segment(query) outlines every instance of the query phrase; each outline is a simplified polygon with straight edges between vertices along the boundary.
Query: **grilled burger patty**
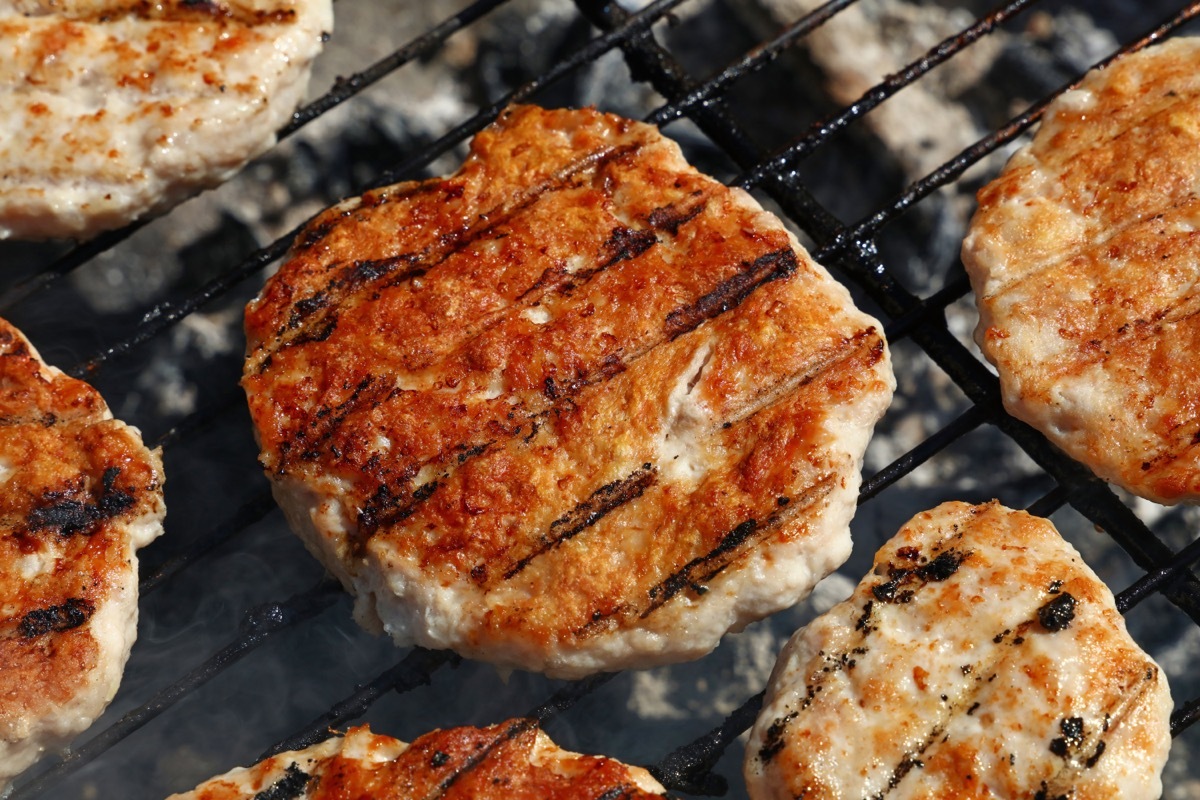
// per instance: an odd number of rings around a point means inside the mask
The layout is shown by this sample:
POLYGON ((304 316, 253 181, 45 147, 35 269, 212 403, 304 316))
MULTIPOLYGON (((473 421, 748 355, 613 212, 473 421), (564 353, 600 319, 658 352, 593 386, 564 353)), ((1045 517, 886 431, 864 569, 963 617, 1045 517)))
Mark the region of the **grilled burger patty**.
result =
POLYGON ((724 633, 795 602, 848 556, 861 459, 870 431, 889 401, 894 383, 878 323, 855 309, 846 293, 754 199, 690 169, 675 145, 650 126, 595 112, 515 107, 474 139, 466 164, 453 176, 383 188, 329 210, 300 234, 286 262, 247 309, 248 356, 243 379, 268 476, 293 528, 357 597, 356 615, 366 626, 383 627, 400 643, 448 649, 499 664, 568 676, 695 657, 711 650, 724 633))
POLYGON ((13 327, 0 319, 0 614, 0 795, 8 781, 34 761, 45 748, 61 745, 88 726, 112 699, 137 631, 137 550, 161 534, 164 512, 160 455, 143 446, 138 431, 114 419, 97 391, 43 363, 27 340, 13 327))
POLYGON ((1197 281, 1200 277, 1200 196, 1200 39, 1177 39, 1125 57, 1086 76, 1078 88, 1061 96, 1048 110, 1033 143, 1016 154, 998 179, 984 188, 962 254, 974 288, 981 316, 975 339, 999 371, 1005 407, 1105 479, 1159 503, 1194 502, 1200 497, 1200 334, 1197 281))
POLYGON ((1129 638, 1111 593, 1048 521, 993 504, 948 503, 918 515, 877 552, 873 569, 850 598, 795 634, 776 665, 746 752, 745 773, 752 798, 913 798, 948 797, 1133 799, 1158 797, 1169 746, 1170 694, 1162 670, 1129 638))
POLYGON ((535 800, 574 800, 578 798, 621 800, 639 800, 663 796, 663 788, 643 769, 603 757, 583 755, 561 750, 531 720, 517 719, 484 728, 463 727, 426 733, 411 744, 372 733, 365 725, 309 748, 272 757, 250 768, 237 769, 202 784, 193 791, 173 796, 167 800, 240 800, 244 798, 274 798, 292 800, 341 800, 345 798, 370 798, 374 800, 409 800, 413 798, 535 800))
POLYGON ((332 0, 167 0, 157 3, 73 0, 0 0, 0 114, 6 132, 0 139, 0 238, 88 237, 148 213, 162 212, 202 188, 216 185, 275 141, 275 134, 304 97, 311 63, 332 25, 332 0))

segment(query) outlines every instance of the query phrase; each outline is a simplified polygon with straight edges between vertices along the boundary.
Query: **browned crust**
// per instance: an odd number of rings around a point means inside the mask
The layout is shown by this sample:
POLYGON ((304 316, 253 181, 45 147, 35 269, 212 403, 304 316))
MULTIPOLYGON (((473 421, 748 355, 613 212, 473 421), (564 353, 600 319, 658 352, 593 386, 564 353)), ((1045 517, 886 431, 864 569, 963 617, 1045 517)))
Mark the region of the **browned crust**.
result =
POLYGON ((1200 496, 1200 321, 1194 288, 1200 279, 1200 240, 1196 174, 1200 149, 1200 48, 1194 39, 1177 39, 1126 57, 1086 77, 1080 88, 1055 102, 1032 144, 1017 155, 998 178, 982 190, 963 253, 977 295, 982 320, 976 334, 984 353, 999 369, 1007 407, 1107 479, 1145 497, 1164 503, 1195 502, 1200 496))
POLYGON ((1161 668, 1130 639, 1110 592, 1047 520, 992 504, 947 503, 917 515, 876 553, 874 564, 850 598, 797 633, 781 655, 747 749, 745 767, 753 798, 905 797, 1094 798, 1154 797, 1169 745, 1170 695, 1161 668))
POLYGON ((432 584, 468 583, 477 593, 506 595, 490 605, 474 645, 524 636, 539 647, 581 641, 613 627, 636 626, 674 598, 699 599, 713 579, 766 542, 815 537, 828 492, 849 487, 856 457, 830 453, 829 409, 891 395, 886 347, 873 321, 853 309, 845 292, 799 249, 785 229, 746 198, 685 165, 676 148, 649 126, 589 110, 562 112, 515 106, 474 139, 466 164, 453 176, 384 188, 326 211, 300 235, 287 261, 246 310, 248 352, 244 381, 267 472, 278 481, 336 486, 351 531, 313 549, 331 551, 351 574, 366 555, 386 576, 397 561, 416 563, 432 584), (692 434, 717 465, 693 486, 672 477, 654 449, 682 369, 698 358, 690 401, 706 409, 692 434))
POLYGON ((161 469, 158 454, 149 452, 129 428, 111 418, 103 401, 91 386, 45 367, 19 331, 0 319, 0 459, 7 473, 0 496, 0 657, 0 737, 20 739, 40 719, 72 701, 78 693, 91 691, 101 649, 90 623, 92 616, 116 595, 124 596, 131 580, 129 523, 161 511, 161 469), (54 567, 31 578, 20 574, 26 560, 54 553, 58 560, 54 567))
POLYGON ((646 800, 664 795, 644 788, 657 786, 645 771, 605 757, 577 754, 558 749, 539 729, 535 720, 516 719, 486 727, 462 727, 434 731, 418 737, 411 745, 371 733, 365 726, 350 729, 342 742, 326 742, 304 751, 282 754, 256 766, 212 780, 175 800, 235 800, 252 797, 304 797, 310 800, 334 800, 338 798, 373 798, 377 800, 408 800, 412 798, 544 800, 646 800))

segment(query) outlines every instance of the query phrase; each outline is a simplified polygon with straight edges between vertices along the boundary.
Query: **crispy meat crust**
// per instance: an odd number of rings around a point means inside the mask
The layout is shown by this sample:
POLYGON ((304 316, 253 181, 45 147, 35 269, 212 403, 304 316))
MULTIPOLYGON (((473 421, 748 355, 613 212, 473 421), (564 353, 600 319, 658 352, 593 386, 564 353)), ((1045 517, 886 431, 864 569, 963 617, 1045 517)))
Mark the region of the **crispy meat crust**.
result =
POLYGON ((1126 57, 1088 77, 1051 106, 1032 144, 1015 155, 1001 176, 979 193, 979 207, 964 245, 962 258, 970 274, 982 317, 975 335, 987 358, 998 367, 1006 407, 1106 480, 1161 503, 1195 502, 1200 496, 1200 322, 1196 287, 1200 272, 1200 202, 1196 195, 1200 185, 1200 41, 1180 38, 1126 57))
POLYGON ((1130 638, 1110 592, 1048 521, 991 504, 948 503, 916 516, 877 552, 873 568, 850 598, 795 634, 782 653, 767 690, 764 707, 750 735, 744 764, 752 798, 1041 798, 1157 798, 1161 791, 1160 775, 1169 751, 1171 698, 1163 672, 1130 638))
POLYGON ((133 637, 132 624, 136 616, 136 561, 132 552, 159 534, 164 511, 160 454, 145 449, 136 430, 112 419, 104 400, 89 386, 46 366, 18 330, 0 320, 0 531, 0 786, 30 763, 44 747, 65 741, 90 723, 112 697, 133 637))
POLYGON ((866 437, 890 398, 894 379, 878 323, 854 309, 849 297, 758 204, 687 167, 676 146, 650 126, 591 111, 551 111, 519 106, 474 140, 468 160, 455 176, 385 188, 325 212, 299 237, 288 261, 247 308, 248 356, 243 380, 268 473, 295 529, 359 598, 360 619, 378 615, 398 641, 445 647, 502 664, 576 675, 615 666, 675 660, 708 652, 725 631, 793 603, 848 555, 848 530, 866 437))
POLYGON ((0 3, 0 42, 6 57, 0 63, 0 115, 5 121, 5 135, 0 138, 0 238, 86 237, 121 225, 143 214, 161 212, 201 189, 218 184, 249 159, 267 149, 304 96, 310 65, 332 25, 331 0, 173 0, 152 3, 133 0, 6 0, 0 3))
POLYGON ((237 769, 205 783, 191 792, 172 796, 169 800, 241 800, 245 798, 268 797, 291 800, 337 800, 343 798, 372 798, 376 800, 406 800, 425 797, 521 800, 573 800, 577 798, 636 800, 663 796, 661 787, 645 770, 602 757, 582 755, 561 750, 531 721, 518 719, 484 728, 461 727, 424 734, 411 744, 371 733, 366 726, 351 729, 344 737, 332 739, 301 751, 280 754, 248 769, 237 769))

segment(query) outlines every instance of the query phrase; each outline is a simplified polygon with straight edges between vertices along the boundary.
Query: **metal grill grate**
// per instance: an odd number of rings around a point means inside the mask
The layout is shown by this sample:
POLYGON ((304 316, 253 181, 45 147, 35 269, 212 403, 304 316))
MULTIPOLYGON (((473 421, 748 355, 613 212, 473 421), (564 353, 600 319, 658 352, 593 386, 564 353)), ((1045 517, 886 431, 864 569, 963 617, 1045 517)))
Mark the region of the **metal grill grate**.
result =
MULTIPOLYGON (((168 534, 143 554, 142 629, 120 694, 109 713, 67 754, 49 758, 19 783, 12 797, 163 796, 237 764, 320 740, 329 730, 367 717, 380 732, 410 739, 432 726, 490 722, 521 714, 536 716, 564 747, 601 752, 648 765, 673 792, 741 796, 736 738, 750 725, 761 701, 762 656, 756 673, 718 652, 694 665, 564 683, 518 673, 502 686, 489 668, 421 649, 403 652, 356 631, 342 593, 287 533, 258 469, 238 387, 240 343, 204 359, 188 348, 222 314, 231 320, 297 231, 297 219, 282 216, 269 243, 217 234, 177 245, 197 268, 117 309, 88 310, 88 275, 129 257, 141 236, 166 241, 196 200, 163 219, 130 227, 69 250, 5 244, 0 257, 14 265, 7 286, 0 288, 0 311, 25 330, 48 358, 97 383, 116 411, 165 447, 168 472, 168 534), (160 413, 147 407, 148 382, 170 379, 175 361, 197 398, 186 412, 160 413), (731 681, 738 689, 757 680, 755 688, 729 694, 713 688, 731 681), (637 715, 624 709, 635 695, 643 699, 637 715), (238 584, 228 594, 212 593, 216 584, 238 584), (656 691, 669 697, 660 707, 648 701, 656 691), (686 689, 670 698, 672 682, 686 689)), ((600 0, 554 3, 553 23, 572 48, 541 53, 537 36, 526 41, 546 69, 514 82, 440 136, 413 137, 409 147, 369 160, 370 178, 346 192, 420 176, 515 101, 559 102, 580 73, 615 57, 624 60, 629 86, 649 85, 664 101, 647 116, 738 185, 768 197, 811 239, 813 254, 885 318, 888 338, 958 393, 914 445, 865 478, 854 528, 857 561, 867 557, 908 515, 898 493, 928 466, 980 462, 972 444, 1006 448, 1033 466, 976 486, 977 497, 963 497, 952 487, 922 490, 923 507, 944 499, 999 499, 1057 519, 1065 532, 1088 538, 1105 563, 1092 565, 1113 582, 1123 614, 1148 601, 1163 610, 1170 633, 1130 615, 1130 626, 1157 658, 1195 636, 1200 625, 1200 585, 1190 568, 1200 551, 1188 528, 1196 519, 1188 510, 1156 515, 1118 495, 1002 410, 996 380, 953 328, 949 310, 969 299, 967 282, 956 260, 928 291, 914 291, 887 254, 899 227, 990 155, 1002 152, 1035 123, 1056 92, 1049 93, 925 176, 897 186, 850 224, 831 205, 818 160, 844 152, 887 171, 861 121, 882 103, 1004 26, 1013 27, 1039 6, 1065 14, 1070 4, 1022 0, 1000 5, 846 105, 835 104, 770 145, 746 118, 751 87, 802 51, 804 38, 859 1, 831 0, 770 39, 733 55, 722 70, 701 59, 707 78, 693 77, 696 50, 721 52, 720 43, 700 41, 683 53, 671 31, 709 13, 735 18, 725 3, 695 0, 658 0, 634 12, 600 0)), ((380 81, 403 93, 392 78, 448 55, 454 34, 487 23, 493 12, 518 20, 535 2, 487 0, 466 7, 332 89, 296 114, 285 143, 263 163, 286 171, 312 155, 301 131, 319 119, 347 138, 364 118, 340 116, 339 106, 372 108, 361 94, 380 81)), ((1124 51, 1173 33, 1200 14, 1200 3, 1133 3, 1144 34, 1121 43, 1124 51)), ((1185 753, 1200 706, 1186 662, 1164 661, 1178 704, 1171 724, 1185 753)), ((1200 777, 1174 756, 1166 796, 1183 798, 1200 777)), ((811 611, 780 614, 774 642, 811 611)), ((235 192, 263 177, 253 166, 225 190, 235 192)), ((341 13, 360 0, 339 0, 341 13)), ((845 574, 862 574, 853 559, 845 574)))

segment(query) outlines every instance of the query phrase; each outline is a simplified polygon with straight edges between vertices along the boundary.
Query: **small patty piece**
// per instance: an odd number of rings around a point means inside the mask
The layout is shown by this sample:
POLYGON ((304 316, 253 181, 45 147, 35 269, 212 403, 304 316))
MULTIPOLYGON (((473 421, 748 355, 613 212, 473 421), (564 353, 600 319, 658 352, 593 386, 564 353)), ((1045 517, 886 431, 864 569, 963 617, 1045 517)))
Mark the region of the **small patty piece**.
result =
POLYGON ((171 796, 168 800, 239 800, 257 798, 284 800, 341 800, 345 798, 371 798, 375 800, 410 800, 429 797, 471 800, 567 800, 605 798, 616 800, 641 800, 664 796, 664 790, 646 770, 603 757, 578 754, 559 749, 530 719, 517 719, 484 728, 464 727, 436 731, 420 736, 411 744, 372 733, 365 725, 303 750, 276 755, 250 768, 240 768, 208 781, 192 791, 171 796))
POLYGON ((217 185, 275 142, 275 136, 305 95, 311 65, 332 26, 332 0, 169 0, 153 3, 106 0, 12 0, 0 3, 0 113, 5 133, 0 139, 0 238, 89 237, 147 214, 161 213, 201 189, 217 185))
POLYGON ((651 126, 596 112, 515 107, 475 138, 464 167, 450 177, 392 186, 343 203, 315 219, 247 312, 248 355, 243 378, 268 475, 292 527, 356 597, 358 620, 411 643, 564 677, 693 658, 710 651, 725 633, 795 602, 848 556, 861 459, 872 427, 889 402, 894 383, 879 323, 854 308, 847 291, 809 258, 779 221, 742 191, 732 190, 688 167, 676 145, 651 126))
POLYGON ((999 178, 983 189, 962 253, 981 311, 975 339, 999 372, 1005 406, 1099 476, 1143 497, 1165 504, 1200 500, 1200 343, 1200 236, 1200 39, 1176 39, 1120 59, 1108 67, 1088 74, 1079 86, 1052 103, 1032 144, 1015 154, 999 178))
POLYGON ((115 420, 99 394, 88 385, 44 364, 20 332, 0 319, 0 791, 47 748, 60 746, 91 724, 114 696, 136 632, 138 575, 135 551, 161 534, 164 508, 160 454, 144 447, 137 430, 115 420))
POLYGON ((752 798, 919 798, 940 797, 1137 799, 1160 797, 1160 774, 1170 748, 1170 693, 1162 671, 1130 638, 1110 592, 1048 521, 1000 506, 947 503, 916 516, 877 552, 873 569, 850 598, 796 633, 785 647, 771 677, 763 708, 749 739, 744 770, 752 798))

